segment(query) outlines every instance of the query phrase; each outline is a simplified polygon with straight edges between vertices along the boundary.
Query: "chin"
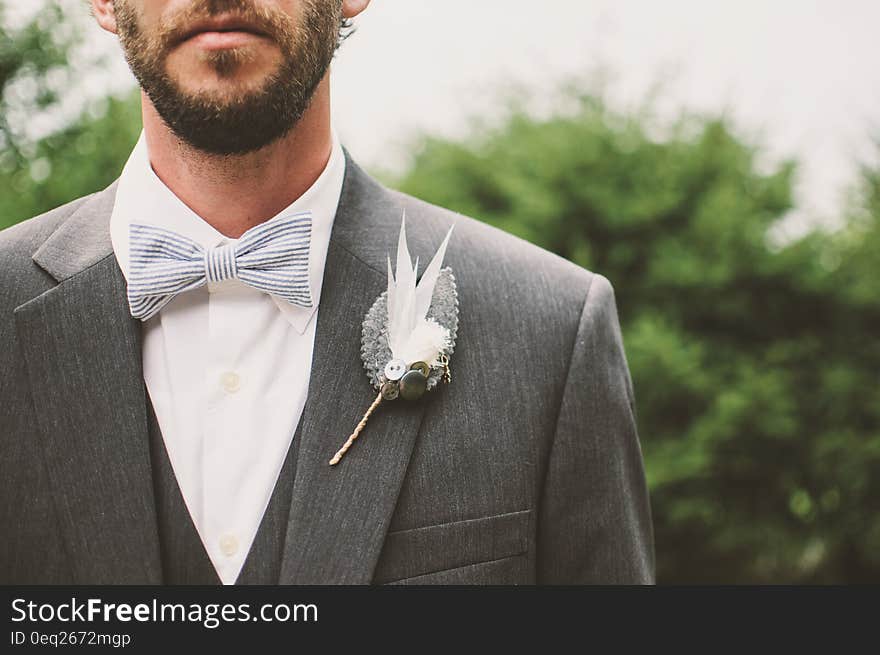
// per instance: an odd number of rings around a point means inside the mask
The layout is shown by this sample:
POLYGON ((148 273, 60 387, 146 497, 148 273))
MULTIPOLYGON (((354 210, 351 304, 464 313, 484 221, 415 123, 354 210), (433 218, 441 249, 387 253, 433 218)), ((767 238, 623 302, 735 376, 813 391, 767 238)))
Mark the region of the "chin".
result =
POLYGON ((194 95, 211 96, 220 99, 233 99, 238 96, 263 89, 270 79, 274 71, 230 70, 226 67, 220 66, 204 65, 202 70, 194 74, 174 74, 170 76, 179 90, 185 94, 194 95))
POLYGON ((253 90, 260 88, 271 76, 277 72, 281 64, 281 57, 276 53, 264 53, 261 48, 241 47, 216 50, 189 52, 182 52, 177 56, 169 57, 166 64, 167 75, 184 91, 190 93, 220 93, 253 90))

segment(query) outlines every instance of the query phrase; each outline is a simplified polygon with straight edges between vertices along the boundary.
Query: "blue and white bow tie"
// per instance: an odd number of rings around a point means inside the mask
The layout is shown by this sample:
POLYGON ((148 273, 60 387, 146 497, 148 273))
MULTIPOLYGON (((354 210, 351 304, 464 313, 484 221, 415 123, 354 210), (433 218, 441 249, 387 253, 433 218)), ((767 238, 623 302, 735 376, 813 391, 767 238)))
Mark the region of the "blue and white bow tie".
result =
POLYGON ((129 234, 130 251, 128 298, 132 316, 145 321, 154 315, 177 294, 201 287, 207 283, 235 278, 252 287, 304 307, 312 307, 308 270, 312 217, 309 211, 273 219, 247 230, 236 243, 206 249, 191 239, 170 230, 145 224, 131 224, 129 234))

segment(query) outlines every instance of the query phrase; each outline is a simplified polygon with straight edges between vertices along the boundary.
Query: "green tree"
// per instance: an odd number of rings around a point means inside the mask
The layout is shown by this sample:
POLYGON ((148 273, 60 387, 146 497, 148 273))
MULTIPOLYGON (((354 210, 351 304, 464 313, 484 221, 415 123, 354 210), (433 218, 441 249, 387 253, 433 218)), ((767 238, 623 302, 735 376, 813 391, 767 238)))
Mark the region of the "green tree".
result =
POLYGON ((67 56, 79 40, 74 24, 65 20, 61 6, 57 1, 48 2, 24 25, 12 27, 6 0, 0 0, 0 142, 5 166, 25 164, 27 157, 22 148, 27 118, 40 111, 44 111, 58 104, 60 81, 68 82, 67 56))
POLYGON ((70 125, 37 141, 31 148, 32 157, 21 165, 7 170, 0 170, 0 229, 63 204, 68 201, 104 188, 117 177, 140 132, 140 96, 133 93, 126 98, 110 98, 93 106, 70 125))
POLYGON ((769 238, 771 228, 792 208, 793 162, 784 162, 768 174, 755 165, 760 148, 737 137, 723 119, 688 117, 662 131, 649 116, 616 114, 593 95, 577 97, 573 107, 541 120, 515 108, 497 128, 479 128, 462 140, 424 138, 398 188, 492 223, 610 278, 616 289, 626 347, 635 385, 640 426, 655 521, 660 582, 855 582, 880 579, 880 515, 871 508, 880 491, 880 396, 876 393, 880 361, 877 264, 880 175, 865 177, 871 203, 834 238, 818 230, 781 248, 769 238))
MULTIPOLYGON (((61 122, 42 134, 29 131, 30 125, 40 118, 49 124, 64 118, 60 112, 66 94, 76 96, 79 92, 76 82, 78 72, 69 64, 82 40, 81 25, 69 15, 69 9, 59 0, 46 1, 24 24, 14 26, 8 16, 8 3, 0 0, 0 229, 62 204, 76 197, 101 189, 116 178, 140 130, 139 98, 135 92, 124 98, 107 98, 91 103, 72 121, 61 122)), ((100 62, 84 62, 93 66, 100 62)))

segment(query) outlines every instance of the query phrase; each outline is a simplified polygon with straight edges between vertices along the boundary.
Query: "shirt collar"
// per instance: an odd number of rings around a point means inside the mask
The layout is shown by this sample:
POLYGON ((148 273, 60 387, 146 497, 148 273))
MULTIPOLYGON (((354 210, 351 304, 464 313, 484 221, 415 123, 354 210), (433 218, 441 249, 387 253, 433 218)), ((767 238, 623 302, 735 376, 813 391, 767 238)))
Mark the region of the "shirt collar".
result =
MULTIPOLYGON (((206 222, 184 203, 160 180, 151 167, 143 130, 120 175, 110 223, 111 242, 119 266, 127 279, 129 268, 129 225, 133 222, 150 224, 172 230, 195 241, 207 249, 225 242, 233 242, 206 222)), ((275 296, 271 296, 281 312, 300 334, 304 333, 318 307, 331 231, 341 193, 345 167, 345 158, 338 138, 334 130, 330 158, 323 172, 309 189, 282 211, 267 220, 286 214, 307 210, 313 215, 309 253, 309 279, 313 303, 311 307, 302 307, 275 296)))

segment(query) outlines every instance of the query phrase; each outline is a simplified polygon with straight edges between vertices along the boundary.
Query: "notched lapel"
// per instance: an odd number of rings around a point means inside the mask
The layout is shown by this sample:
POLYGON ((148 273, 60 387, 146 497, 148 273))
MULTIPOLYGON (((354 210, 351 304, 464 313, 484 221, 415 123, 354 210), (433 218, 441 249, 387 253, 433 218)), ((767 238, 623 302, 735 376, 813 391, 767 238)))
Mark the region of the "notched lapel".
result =
POLYGON ((280 583, 285 584, 365 584, 371 580, 422 420, 426 399, 415 402, 393 401, 379 406, 356 443, 337 466, 329 466, 329 460, 358 423, 375 396, 361 363, 360 349, 362 317, 385 287, 384 277, 331 240, 319 310, 309 392, 302 419, 302 427, 280 583))
MULTIPOLYGON (((346 172, 338 211, 334 220, 317 317, 316 336, 308 397, 303 413, 293 494, 280 580, 281 584, 365 584, 371 582, 428 404, 440 399, 428 393, 416 402, 400 400, 381 403, 357 441, 338 465, 331 467, 328 462, 356 426, 376 395, 365 373, 360 353, 363 318, 374 301, 387 287, 386 255, 397 245, 403 208, 399 199, 362 171, 346 152, 346 172)), ((409 224, 408 237, 412 256, 422 255, 424 263, 435 252, 449 225, 409 224)))
MULTIPOLYGON (((28 370, 38 427, 61 529, 76 581, 83 584, 154 584, 162 581, 147 433, 146 399, 141 368, 140 327, 127 310, 125 280, 111 251, 108 255, 109 236, 104 243, 89 242, 88 262, 73 260, 83 256, 74 243, 63 244, 58 232, 82 236, 74 227, 79 220, 92 225, 107 218, 103 209, 88 217, 78 212, 44 245, 35 260, 61 280, 58 285, 15 309, 16 329, 28 370)), ((106 209, 106 196, 96 206, 106 209)))

